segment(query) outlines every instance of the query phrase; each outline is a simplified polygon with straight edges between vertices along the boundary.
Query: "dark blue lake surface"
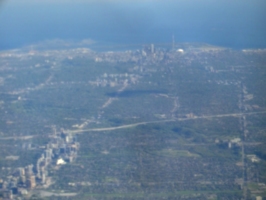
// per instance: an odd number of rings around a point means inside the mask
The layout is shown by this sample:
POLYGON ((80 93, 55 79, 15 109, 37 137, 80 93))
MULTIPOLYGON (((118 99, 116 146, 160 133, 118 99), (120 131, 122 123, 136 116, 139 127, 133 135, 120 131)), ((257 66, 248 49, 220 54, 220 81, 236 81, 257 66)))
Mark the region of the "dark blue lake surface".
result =
POLYGON ((266 41, 265 37, 266 33, 266 0, 218 0, 172 0, 159 1, 144 0, 106 1, 102 0, 97 2, 92 0, 82 1, 69 1, 53 3, 53 1, 39 1, 27 0, 23 1, 13 0, 0 4, 0 50, 20 47, 36 43, 41 41, 57 39, 76 40, 91 39, 102 43, 125 44, 166 43, 171 43, 173 34, 176 42, 200 42, 229 47, 234 48, 266 48, 266 41))

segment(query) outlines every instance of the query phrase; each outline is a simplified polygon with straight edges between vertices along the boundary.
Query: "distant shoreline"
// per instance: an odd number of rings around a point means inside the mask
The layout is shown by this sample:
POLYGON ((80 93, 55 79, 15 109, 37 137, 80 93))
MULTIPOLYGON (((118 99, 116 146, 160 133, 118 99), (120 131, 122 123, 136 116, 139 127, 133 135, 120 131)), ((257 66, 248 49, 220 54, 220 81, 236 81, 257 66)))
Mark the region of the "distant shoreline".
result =
MULTIPOLYGON (((0 52, 10 51, 15 50, 60 50, 68 49, 83 48, 88 48, 97 51, 101 52, 108 51, 120 51, 135 50, 140 49, 147 45, 154 44, 157 48, 172 49, 172 43, 155 43, 157 42, 151 43, 127 43, 129 44, 115 43, 92 42, 91 44, 86 43, 82 42, 87 40, 76 41, 68 40, 61 40, 57 39, 55 40, 47 40, 31 44, 23 45, 15 47, 3 48, 0 47, 0 52)), ((241 48, 231 47, 227 46, 223 46, 212 44, 201 42, 176 42, 175 45, 176 48, 201 48, 206 47, 224 49, 242 50, 245 49, 249 50, 266 49, 266 47, 249 47, 249 46, 241 48)))

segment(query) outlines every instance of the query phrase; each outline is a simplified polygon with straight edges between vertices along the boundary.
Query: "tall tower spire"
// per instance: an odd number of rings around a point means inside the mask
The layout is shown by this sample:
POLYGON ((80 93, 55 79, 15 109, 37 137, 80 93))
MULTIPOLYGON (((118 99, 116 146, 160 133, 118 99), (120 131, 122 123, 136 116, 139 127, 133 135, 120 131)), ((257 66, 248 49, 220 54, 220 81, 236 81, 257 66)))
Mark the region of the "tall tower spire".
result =
POLYGON ((173 33, 172 38, 172 50, 176 49, 175 48, 175 37, 173 33))

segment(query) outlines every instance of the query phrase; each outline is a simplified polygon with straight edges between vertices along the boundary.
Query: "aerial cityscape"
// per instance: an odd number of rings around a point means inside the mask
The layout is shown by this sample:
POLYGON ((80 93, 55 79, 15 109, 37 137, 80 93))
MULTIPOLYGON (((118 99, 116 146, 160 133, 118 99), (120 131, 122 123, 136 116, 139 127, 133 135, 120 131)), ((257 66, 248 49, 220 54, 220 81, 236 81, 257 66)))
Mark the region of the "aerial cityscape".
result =
POLYGON ((262 199, 266 197, 266 170, 265 125, 266 109, 265 77, 266 49, 243 49, 239 50, 197 43, 177 43, 173 40, 167 47, 160 44, 147 44, 135 49, 107 51, 98 51, 88 48, 78 48, 45 50, 36 48, 8 50, 0 52, 1 87, 0 100, 1 125, 0 194, 1 199, 187 199, 262 199))
POLYGON ((55 0, 2 0, 0 4, 0 200, 221 200, 266 200, 266 22, 266 0, 218 0, 55 0))

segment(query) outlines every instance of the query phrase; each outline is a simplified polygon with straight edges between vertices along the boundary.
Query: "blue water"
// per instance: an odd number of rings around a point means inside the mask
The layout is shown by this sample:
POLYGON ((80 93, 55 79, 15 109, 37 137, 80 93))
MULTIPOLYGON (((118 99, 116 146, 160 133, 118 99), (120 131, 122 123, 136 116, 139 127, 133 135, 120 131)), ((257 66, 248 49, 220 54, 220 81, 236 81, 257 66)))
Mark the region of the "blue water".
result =
POLYGON ((98 42, 105 43, 130 44, 155 43, 170 43, 174 33, 176 42, 200 42, 234 48, 266 48, 266 0, 260 0, 163 0, 134 0, 108 0, 95 1, 91 0, 82 0, 72 1, 67 0, 63 1, 28 0, 24 1, 15 0, 11 0, 0 4, 0 50, 23 47, 24 46, 47 40, 58 39, 75 40, 92 39, 98 42))

